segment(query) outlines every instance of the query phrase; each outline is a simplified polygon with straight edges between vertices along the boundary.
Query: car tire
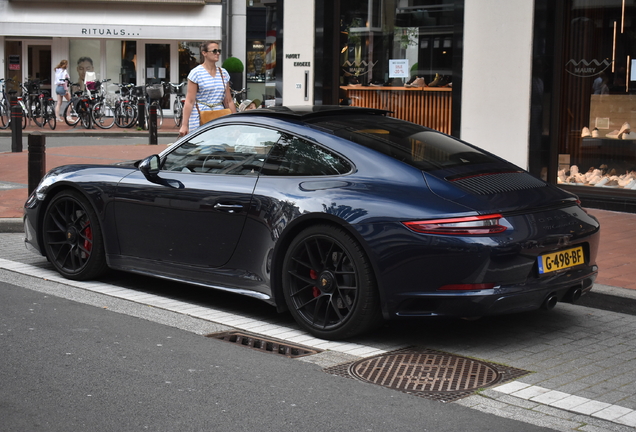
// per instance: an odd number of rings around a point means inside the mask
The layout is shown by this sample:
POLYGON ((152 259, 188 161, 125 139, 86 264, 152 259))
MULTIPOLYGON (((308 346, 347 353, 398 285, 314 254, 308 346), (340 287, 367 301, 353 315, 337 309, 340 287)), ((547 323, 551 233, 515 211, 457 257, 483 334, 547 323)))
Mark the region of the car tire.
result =
POLYGON ((371 330, 382 322, 378 289, 373 270, 369 260, 362 248, 355 239, 342 228, 322 224, 307 228, 294 238, 285 255, 283 266, 283 290, 286 303, 291 313, 299 325, 315 336, 324 339, 337 340, 349 338, 371 330))
POLYGON ((86 280, 96 278, 105 272, 107 268, 101 227, 96 213, 88 201, 80 192, 72 190, 65 190, 54 196, 48 205, 44 214, 42 230, 44 248, 48 259, 60 274, 69 279, 78 280, 86 280))

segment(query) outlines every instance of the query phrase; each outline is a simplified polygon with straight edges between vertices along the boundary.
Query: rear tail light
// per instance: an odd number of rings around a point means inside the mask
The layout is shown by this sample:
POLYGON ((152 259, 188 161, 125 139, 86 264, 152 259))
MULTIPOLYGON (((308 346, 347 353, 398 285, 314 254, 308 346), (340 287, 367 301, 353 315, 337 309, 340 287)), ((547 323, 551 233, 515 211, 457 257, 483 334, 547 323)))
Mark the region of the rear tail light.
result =
POLYGON ((418 233, 436 234, 453 235, 486 235, 500 233, 508 228, 499 223, 503 217, 499 214, 486 215, 443 219, 403 222, 404 225, 411 230, 418 233))

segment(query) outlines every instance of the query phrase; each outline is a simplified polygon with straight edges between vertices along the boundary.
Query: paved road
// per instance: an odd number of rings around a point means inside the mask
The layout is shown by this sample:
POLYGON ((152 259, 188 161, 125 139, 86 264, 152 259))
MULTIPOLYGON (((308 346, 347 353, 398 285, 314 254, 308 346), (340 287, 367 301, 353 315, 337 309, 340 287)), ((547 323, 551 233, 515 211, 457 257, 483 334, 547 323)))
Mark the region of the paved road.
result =
MULTIPOLYGON (((540 312, 489 318, 473 322, 446 320, 424 320, 389 323, 376 334, 343 343, 325 342, 303 334, 288 315, 279 315, 270 307, 258 301, 220 292, 116 272, 96 283, 77 283, 59 278, 45 259, 25 250, 19 234, 0 234, 0 268, 12 271, 0 273, 0 279, 10 282, 7 275, 24 278, 23 287, 58 282, 47 293, 99 306, 106 306, 110 310, 137 317, 127 309, 140 305, 146 319, 154 320, 157 312, 172 311, 170 316, 206 323, 211 326, 232 327, 323 349, 328 351, 307 357, 302 360, 324 367, 345 363, 381 352, 408 346, 424 347, 470 357, 525 370, 532 373, 512 382, 522 387, 513 392, 509 387, 489 389, 451 404, 471 407, 476 411, 487 412, 559 430, 616 431, 630 430, 636 423, 636 344, 633 336, 636 329, 636 317, 626 314, 561 303, 552 312, 540 312)), ((184 328, 177 322, 159 321, 167 325, 184 328)))
POLYGON ((274 430, 347 431, 537 431, 546 429, 480 412, 455 404, 443 404, 372 385, 326 374, 317 365, 261 352, 205 337, 196 333, 214 331, 214 325, 182 316, 176 317, 165 311, 156 311, 155 319, 149 318, 142 305, 113 305, 113 300, 103 299, 100 307, 62 298, 46 293, 55 288, 54 282, 29 280, 0 270, 0 280, 13 282, 0 282, 0 345, 3 360, 0 369, 0 415, 3 431, 142 430, 169 431, 269 431, 274 430), (196 328, 195 332, 156 322, 172 320, 196 328), (102 305, 126 308, 127 313, 117 313, 102 305))

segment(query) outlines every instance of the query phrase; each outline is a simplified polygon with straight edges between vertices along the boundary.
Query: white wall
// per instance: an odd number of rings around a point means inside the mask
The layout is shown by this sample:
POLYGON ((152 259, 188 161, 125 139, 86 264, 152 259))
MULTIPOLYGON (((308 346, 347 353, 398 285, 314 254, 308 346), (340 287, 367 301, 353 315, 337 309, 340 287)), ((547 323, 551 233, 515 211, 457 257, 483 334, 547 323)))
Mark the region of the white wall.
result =
POLYGON ((291 106, 298 105, 312 105, 314 98, 314 82, 315 18, 315 0, 295 0, 285 2, 284 21, 283 82, 283 105, 291 106), (305 71, 309 72, 307 89, 305 85, 305 71), (307 90, 308 100, 304 99, 307 90), (299 67, 300 63, 308 63, 299 67))
POLYGON ((534 2, 526 0, 465 0, 461 128, 460 135, 463 140, 479 146, 508 160, 525 169, 528 164, 528 155, 533 25, 534 2))
POLYGON ((32 37, 107 38, 128 39, 152 39, 197 40, 221 39, 222 13, 222 4, 209 4, 201 6, 165 4, 136 4, 116 3, 118 4, 79 2, 55 2, 51 1, 33 2, 10 2, 6 0, 0 0, 0 36, 32 37))

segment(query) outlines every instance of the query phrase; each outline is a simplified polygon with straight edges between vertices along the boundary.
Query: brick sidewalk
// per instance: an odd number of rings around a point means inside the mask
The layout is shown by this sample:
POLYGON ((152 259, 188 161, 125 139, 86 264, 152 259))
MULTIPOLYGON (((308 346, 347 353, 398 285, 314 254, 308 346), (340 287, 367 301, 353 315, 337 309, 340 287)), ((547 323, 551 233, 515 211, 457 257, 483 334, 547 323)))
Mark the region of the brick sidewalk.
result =
MULTIPOLYGON (((636 214, 615 212, 593 209, 587 210, 600 220, 602 229, 600 249, 597 261, 600 269, 597 284, 636 290, 636 255, 632 251, 632 245, 636 244, 636 214)), ((108 145, 61 147, 48 148, 46 154, 46 170, 65 164, 86 163, 108 164, 123 161, 140 159, 146 156, 157 153, 165 149, 166 145, 155 145, 140 144, 136 145, 108 145)), ((27 198, 28 177, 27 172, 27 160, 28 154, 26 150, 20 153, 0 153, 0 218, 21 218, 23 205, 27 198)), ((142 132, 141 138, 146 138, 148 132, 142 132)))

